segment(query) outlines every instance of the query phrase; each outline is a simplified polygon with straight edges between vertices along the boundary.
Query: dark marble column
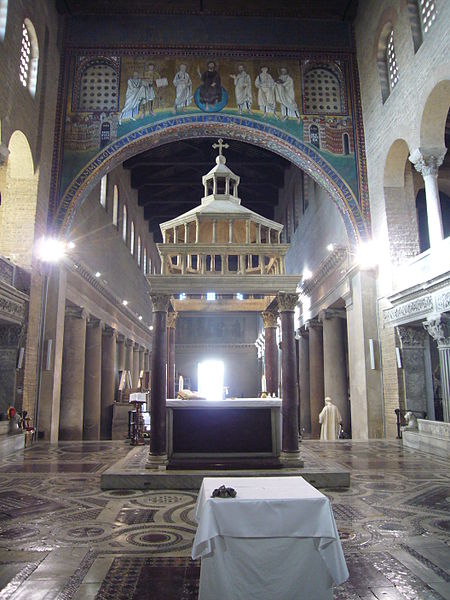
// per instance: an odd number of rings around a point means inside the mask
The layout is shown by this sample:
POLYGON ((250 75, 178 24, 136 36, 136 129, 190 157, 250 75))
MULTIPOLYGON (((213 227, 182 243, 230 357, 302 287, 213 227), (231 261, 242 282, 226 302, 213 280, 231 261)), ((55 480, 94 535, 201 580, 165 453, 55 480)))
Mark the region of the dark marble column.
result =
POLYGON ((299 396, 300 412, 300 434, 311 434, 311 418, 310 395, 309 347, 309 336, 307 331, 303 328, 299 332, 299 396))
POLYGON ((93 318, 88 320, 86 331, 85 368, 84 389, 83 431, 83 440, 99 440, 100 436, 101 400, 101 367, 102 345, 102 323, 97 319, 93 318))
POLYGON ((151 382, 151 402, 150 406, 151 420, 150 451, 147 467, 151 468, 163 466, 167 463, 166 436, 166 419, 167 353, 167 311, 169 306, 170 296, 162 294, 151 294, 151 299, 153 306, 153 336, 151 382))
POLYGON ((322 324, 317 320, 312 320, 308 322, 309 340, 310 381, 310 396, 311 418, 311 433, 312 439, 320 439, 320 433, 319 415, 324 405, 324 380, 322 324))
POLYGON ((296 355, 295 344, 294 313, 298 298, 297 294, 280 292, 277 297, 281 321, 281 333, 282 341, 281 346, 282 378, 282 457, 282 462, 300 464, 298 426, 298 401, 296 377, 296 355))
POLYGON ((84 375, 85 371, 86 312, 82 308, 66 306, 65 318, 62 369, 61 398, 59 430, 59 440, 82 440, 83 424, 84 375))
POLYGON ((265 366, 266 388, 268 393, 278 395, 278 350, 276 337, 277 325, 277 319, 278 315, 277 311, 264 311, 262 314, 264 325, 264 356, 265 366))
POLYGON ((436 340, 438 346, 440 366, 440 380, 442 393, 443 415, 444 422, 450 422, 450 319, 446 314, 441 314, 435 319, 429 319, 423 324, 428 333, 436 340))
POLYGON ((175 339, 177 312, 169 312, 167 316, 168 342, 167 376, 167 398, 175 398, 175 339))
POLYGON ((112 417, 113 404, 115 400, 116 382, 116 343, 117 331, 107 325, 103 330, 102 343, 102 365, 101 388, 101 420, 100 431, 101 439, 111 439, 112 417))

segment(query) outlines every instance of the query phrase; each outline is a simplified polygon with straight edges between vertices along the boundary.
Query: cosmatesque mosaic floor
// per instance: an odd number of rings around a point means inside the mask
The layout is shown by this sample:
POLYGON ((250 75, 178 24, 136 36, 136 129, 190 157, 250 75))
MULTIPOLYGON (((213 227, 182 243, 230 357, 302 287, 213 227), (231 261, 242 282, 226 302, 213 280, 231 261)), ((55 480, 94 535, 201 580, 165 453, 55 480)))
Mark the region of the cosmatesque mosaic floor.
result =
MULTIPOLYGON (((200 565, 189 558, 196 525, 193 516, 196 492, 124 490, 100 491, 100 474, 131 449, 121 442, 66 442, 56 446, 40 443, 0 462, 0 600, 7 600, 116 600, 196 600, 200 565)), ((351 487, 347 490, 322 489, 331 499, 350 574, 349 580, 334 591, 334 600, 450 600, 450 476, 447 461, 403 448, 399 441, 349 442, 305 442, 301 445, 305 455, 321 462, 329 460, 351 470, 351 487)))

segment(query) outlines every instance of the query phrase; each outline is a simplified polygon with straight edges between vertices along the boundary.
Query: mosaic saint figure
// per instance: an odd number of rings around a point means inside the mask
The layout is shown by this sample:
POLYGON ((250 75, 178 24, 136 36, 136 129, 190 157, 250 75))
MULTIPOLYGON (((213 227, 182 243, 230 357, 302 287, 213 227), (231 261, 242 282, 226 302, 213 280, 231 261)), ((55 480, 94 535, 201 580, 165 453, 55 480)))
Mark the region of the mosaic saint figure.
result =
POLYGON ((135 120, 139 113, 141 103, 143 98, 142 91, 142 82, 137 72, 134 72, 132 78, 128 79, 125 101, 122 111, 119 118, 119 125, 124 120, 135 120))
POLYGON ((205 105, 206 109, 222 101, 222 90, 221 79, 216 67, 216 64, 213 60, 207 63, 207 70, 202 74, 198 68, 198 74, 202 81, 202 83, 199 89, 199 98, 201 103, 205 105))
POLYGON ((176 96, 174 104, 174 114, 179 110, 183 110, 191 104, 193 98, 192 91, 192 82, 190 77, 186 70, 186 65, 181 64, 173 80, 173 84, 176 89, 176 96))
POLYGON ((142 79, 142 94, 143 96, 142 103, 145 115, 147 109, 149 115, 154 115, 154 106, 155 100, 157 96, 157 81, 160 77, 159 73, 155 69, 154 64, 148 64, 148 70, 144 79, 142 79))
POLYGON ((296 118, 298 123, 300 120, 300 116, 295 98, 294 85, 292 77, 288 73, 286 68, 280 68, 280 74, 276 82, 275 93, 276 100, 279 102, 280 106, 281 117, 283 121, 289 117, 296 118))
POLYGON ((276 106, 275 101, 275 82, 272 77, 268 72, 268 67, 262 66, 260 72, 255 81, 255 85, 258 90, 258 102, 260 109, 263 113, 263 118, 265 118, 267 114, 271 114, 276 117, 275 110, 276 106))
POLYGON ((321 429, 320 440, 337 440, 339 437, 340 426, 342 422, 342 418, 337 406, 333 404, 330 397, 326 397, 324 407, 319 415, 319 422, 321 425, 321 429))
POLYGON ((240 115, 245 110, 251 113, 252 96, 251 80, 249 74, 245 70, 243 65, 238 65, 238 75, 230 74, 230 77, 234 80, 236 101, 240 115))

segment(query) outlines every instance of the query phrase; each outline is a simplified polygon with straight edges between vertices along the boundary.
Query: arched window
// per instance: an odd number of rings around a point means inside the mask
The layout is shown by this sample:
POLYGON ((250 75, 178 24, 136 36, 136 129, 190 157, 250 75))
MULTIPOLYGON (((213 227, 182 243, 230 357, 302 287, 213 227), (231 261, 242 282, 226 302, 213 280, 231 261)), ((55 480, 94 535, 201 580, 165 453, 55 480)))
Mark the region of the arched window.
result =
POLYGON ((133 256, 134 254, 134 250, 135 234, 135 230, 134 223, 135 222, 131 221, 130 228, 130 251, 133 256))
POLYGON ((100 203, 102 207, 106 208, 107 188, 107 175, 105 175, 101 178, 100 189, 100 203))
POLYGON ((112 221, 113 225, 117 227, 118 223, 118 215, 119 201, 119 197, 118 186, 114 184, 113 193, 113 202, 112 221))
POLYGON ((7 17, 8 7, 8 0, 0 0, 0 41, 3 41, 5 36, 6 28, 7 17))
POLYGON ((140 235, 138 235, 137 242, 137 261, 139 268, 141 265, 141 239, 140 235))
POLYGON ((148 258, 148 274, 152 274, 152 261, 150 255, 148 258))
POLYGON ((38 69, 39 53, 36 33, 33 25, 29 19, 25 19, 22 28, 22 39, 20 55, 19 77, 24 87, 28 88, 32 96, 35 96, 36 89, 38 69))
POLYGON ((147 251, 146 247, 144 247, 143 252, 143 272, 146 276, 147 272, 147 251))
POLYGON ((388 71, 389 83, 391 91, 394 88, 398 81, 399 74, 397 61, 394 44, 394 33, 392 29, 388 38, 386 53, 386 59, 388 71))
POLYGON ((122 219, 122 237, 124 242, 126 243, 127 239, 127 208, 125 204, 124 203, 122 214, 123 212, 122 219))
POLYGON ((382 100, 383 104, 387 99, 398 80, 398 69, 394 45, 393 26, 390 20, 383 27, 378 41, 377 60, 377 67, 379 74, 382 100))
POLYGON ((434 0, 418 0, 421 25, 423 34, 426 34, 429 30, 436 18, 436 9, 434 0))

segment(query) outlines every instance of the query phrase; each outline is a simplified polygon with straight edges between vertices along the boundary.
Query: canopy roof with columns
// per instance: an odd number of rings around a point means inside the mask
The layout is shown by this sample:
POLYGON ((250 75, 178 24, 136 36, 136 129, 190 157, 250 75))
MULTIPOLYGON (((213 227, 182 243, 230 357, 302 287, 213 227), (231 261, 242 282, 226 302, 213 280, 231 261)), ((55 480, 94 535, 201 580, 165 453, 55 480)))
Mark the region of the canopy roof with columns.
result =
POLYGON ((219 304, 222 310, 227 303, 233 309, 236 293, 241 293, 238 310, 264 310, 279 291, 295 292, 300 277, 285 275, 285 257, 290 245, 281 243, 282 225, 259 215, 241 205, 241 200, 238 196, 239 177, 226 166, 226 159, 221 150, 229 146, 220 141, 212 146, 219 149, 216 164, 203 178, 204 195, 199 206, 171 220, 161 224, 163 243, 157 245, 161 258, 161 274, 147 276, 152 293, 186 294, 186 301, 177 302, 177 310, 194 310, 197 304, 204 306, 202 295, 212 290, 222 297, 219 304))

